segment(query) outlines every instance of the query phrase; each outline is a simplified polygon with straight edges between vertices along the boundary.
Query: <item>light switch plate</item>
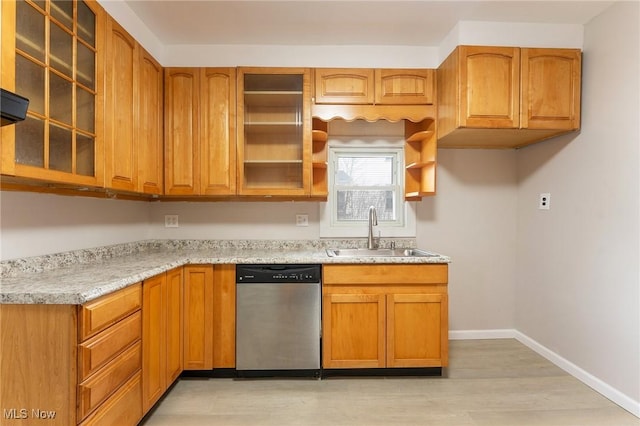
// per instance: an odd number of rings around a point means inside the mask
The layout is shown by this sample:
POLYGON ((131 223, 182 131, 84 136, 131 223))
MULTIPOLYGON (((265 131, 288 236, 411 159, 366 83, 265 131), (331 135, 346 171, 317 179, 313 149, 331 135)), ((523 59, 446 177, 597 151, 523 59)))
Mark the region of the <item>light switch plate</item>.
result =
POLYGON ((550 208, 551 197, 550 193, 540 193, 539 196, 539 202, 538 209, 543 210, 549 210, 550 208))

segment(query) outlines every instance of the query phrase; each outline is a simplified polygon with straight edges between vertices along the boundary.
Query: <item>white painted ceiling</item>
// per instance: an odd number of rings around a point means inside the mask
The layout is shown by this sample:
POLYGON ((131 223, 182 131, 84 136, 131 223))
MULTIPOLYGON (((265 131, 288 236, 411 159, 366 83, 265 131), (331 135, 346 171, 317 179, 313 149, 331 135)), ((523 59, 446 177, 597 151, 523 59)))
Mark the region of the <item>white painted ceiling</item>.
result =
POLYGON ((501 1, 442 1, 420 0, 409 1, 359 0, 344 1, 328 0, 289 0, 285 1, 255 0, 222 1, 218 0, 181 1, 169 0, 124 0, 135 14, 143 21, 162 44, 217 45, 226 44, 273 45, 371 45, 438 46, 459 21, 484 21, 561 24, 585 24, 611 5, 613 1, 527 1, 523 0, 501 1))

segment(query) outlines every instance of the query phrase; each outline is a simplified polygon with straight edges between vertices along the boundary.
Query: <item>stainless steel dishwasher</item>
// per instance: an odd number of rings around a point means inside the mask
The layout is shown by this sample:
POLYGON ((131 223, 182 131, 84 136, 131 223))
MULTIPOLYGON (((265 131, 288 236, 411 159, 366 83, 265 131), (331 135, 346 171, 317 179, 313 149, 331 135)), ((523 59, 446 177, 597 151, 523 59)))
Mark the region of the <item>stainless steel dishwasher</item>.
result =
POLYGON ((236 265, 236 370, 238 377, 283 376, 305 376, 320 377, 321 307, 321 265, 297 264, 259 264, 255 265, 236 265))

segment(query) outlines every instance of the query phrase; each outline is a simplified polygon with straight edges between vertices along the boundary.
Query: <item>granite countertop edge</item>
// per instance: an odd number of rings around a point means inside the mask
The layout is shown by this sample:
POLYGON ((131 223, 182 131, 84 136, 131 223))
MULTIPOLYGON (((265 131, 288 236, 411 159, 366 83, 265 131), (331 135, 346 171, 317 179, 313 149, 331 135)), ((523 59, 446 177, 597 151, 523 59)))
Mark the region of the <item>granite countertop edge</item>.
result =
POLYGON ((0 304, 61 304, 80 305, 180 266, 198 264, 271 264, 282 263, 301 264, 305 263, 314 264, 439 264, 452 262, 448 256, 439 255, 432 257, 376 257, 338 258, 328 256, 324 248, 318 247, 304 247, 275 249, 262 247, 254 248, 248 246, 234 247, 194 248, 187 245, 177 248, 173 245, 169 247, 155 247, 137 252, 129 251, 123 255, 82 262, 71 262, 62 266, 47 270, 34 272, 27 270, 3 277, 0 282, 0 304))

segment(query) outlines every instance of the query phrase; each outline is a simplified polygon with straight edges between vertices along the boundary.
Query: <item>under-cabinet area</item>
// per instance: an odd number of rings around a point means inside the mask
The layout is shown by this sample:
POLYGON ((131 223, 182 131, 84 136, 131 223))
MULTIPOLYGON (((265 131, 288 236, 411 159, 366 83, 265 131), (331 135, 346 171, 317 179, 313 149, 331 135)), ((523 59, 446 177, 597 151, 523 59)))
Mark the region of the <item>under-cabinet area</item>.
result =
MULTIPOLYGON (((3 424, 30 424, 45 415, 52 425, 135 425, 148 413, 179 377, 243 377, 237 364, 237 285, 236 265, 265 259, 265 252, 245 248, 243 253, 230 258, 227 250, 199 251, 203 263, 187 264, 188 253, 156 255, 142 252, 131 259, 115 259, 113 266, 126 272, 109 271, 111 261, 83 267, 94 277, 95 284, 86 283, 68 290, 51 282, 48 276, 60 276, 58 270, 29 275, 31 283, 25 285, 21 278, 6 278, 2 293, 0 339, 2 346, 0 407, 4 411, 3 424), (133 282, 119 289, 107 290, 112 283, 133 282), (91 301, 80 303, 84 294, 94 294, 91 301), (102 282, 98 268, 109 278, 102 282)), ((243 374, 283 377, 291 376, 322 377, 337 369, 343 374, 394 374, 410 367, 412 374, 440 375, 448 363, 447 257, 433 253, 425 257, 379 257, 370 259, 373 263, 354 263, 348 259, 330 258, 324 248, 299 250, 270 249, 266 258, 276 263, 268 264, 273 288, 281 282, 313 282, 315 287, 316 342, 312 344, 317 364, 313 376, 299 363, 277 363, 277 367, 244 367, 243 374), (316 271, 312 278, 301 271, 316 271)), ((279 309, 294 309, 303 301, 288 293, 278 297, 279 309)), ((260 347, 256 342, 250 355, 260 365, 260 347)), ((244 348, 251 347, 251 336, 243 333, 244 348)), ((75 279, 71 271, 68 280, 71 284, 75 279)), ((368 257, 359 257, 358 262, 367 261, 368 257)))

